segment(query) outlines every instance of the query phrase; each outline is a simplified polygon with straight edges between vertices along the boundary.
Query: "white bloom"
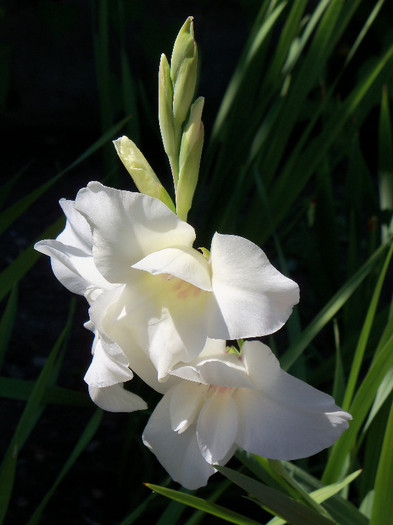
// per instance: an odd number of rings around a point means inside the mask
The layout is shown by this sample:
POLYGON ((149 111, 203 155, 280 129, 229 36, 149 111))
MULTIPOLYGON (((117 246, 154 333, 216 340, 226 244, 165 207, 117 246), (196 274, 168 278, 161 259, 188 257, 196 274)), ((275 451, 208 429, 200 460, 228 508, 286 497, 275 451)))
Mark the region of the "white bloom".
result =
POLYGON ((250 241, 237 236, 214 234, 209 260, 192 246, 195 239, 195 231, 191 226, 182 221, 161 202, 149 196, 108 188, 94 181, 79 192, 74 205, 90 224, 93 241, 93 257, 95 266, 104 279, 112 284, 121 283, 123 287, 110 290, 98 298, 91 307, 90 314, 94 323, 112 339, 118 343, 129 358, 133 351, 134 342, 146 350, 158 371, 159 378, 164 378, 170 368, 179 361, 187 362, 197 357, 204 347, 207 338, 234 339, 270 334, 284 325, 299 297, 298 285, 279 272, 271 265, 263 251, 250 241))
MULTIPOLYGON (((279 329, 286 321, 299 298, 298 285, 279 272, 271 265, 263 251, 250 241, 237 236, 214 234, 209 259, 193 247, 195 232, 191 226, 181 220, 160 201, 147 195, 113 189, 92 181, 87 187, 80 190, 75 201, 60 201, 67 220, 65 230, 54 240, 45 240, 36 244, 36 249, 50 256, 53 270, 58 280, 71 291, 84 295, 90 304, 89 316, 95 328, 108 344, 103 346, 103 353, 108 352, 112 342, 120 347, 125 357, 121 362, 136 372, 140 369, 143 378, 148 377, 149 384, 155 383, 157 376, 161 381, 176 363, 194 360, 205 346, 207 338, 228 339, 245 338, 269 334, 279 329)), ((119 383, 125 380, 120 374, 119 383)))
POLYGON ((244 342, 240 356, 232 353, 225 353, 225 341, 208 341, 206 347, 197 360, 189 364, 180 365, 170 372, 178 378, 178 383, 170 387, 154 411, 143 433, 143 441, 154 453, 173 479, 190 490, 205 485, 210 475, 215 472, 213 464, 225 464, 239 446, 251 453, 274 459, 289 460, 310 456, 333 444, 347 427, 351 416, 336 405, 331 397, 288 374, 280 368, 278 361, 268 347, 257 341, 244 342))

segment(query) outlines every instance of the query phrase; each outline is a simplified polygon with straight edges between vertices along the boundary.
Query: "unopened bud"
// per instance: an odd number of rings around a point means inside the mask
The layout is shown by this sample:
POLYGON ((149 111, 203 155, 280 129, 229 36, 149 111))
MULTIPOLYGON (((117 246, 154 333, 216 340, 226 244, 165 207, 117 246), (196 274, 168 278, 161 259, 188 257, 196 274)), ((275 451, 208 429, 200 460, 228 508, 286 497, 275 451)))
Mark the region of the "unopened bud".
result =
POLYGON ((135 184, 140 192, 160 200, 169 208, 173 211, 175 210, 173 202, 151 167, 142 153, 135 144, 127 136, 123 136, 113 142, 116 150, 123 164, 131 176, 135 184))

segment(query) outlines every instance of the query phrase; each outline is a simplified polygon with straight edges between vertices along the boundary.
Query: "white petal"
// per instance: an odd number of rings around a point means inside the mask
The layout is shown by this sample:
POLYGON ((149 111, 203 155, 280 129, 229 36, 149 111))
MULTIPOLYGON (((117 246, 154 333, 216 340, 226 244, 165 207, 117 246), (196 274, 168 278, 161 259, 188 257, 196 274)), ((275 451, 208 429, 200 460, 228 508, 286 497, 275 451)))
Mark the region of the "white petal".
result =
POLYGON ((94 386, 89 386, 89 395, 95 404, 104 410, 112 412, 131 412, 139 410, 143 410, 147 408, 147 406, 143 399, 135 394, 124 389, 122 384, 115 385, 103 388, 99 388, 94 386))
POLYGON ((119 383, 125 382, 133 378, 133 374, 129 367, 128 360, 123 352, 117 344, 108 340, 102 335, 97 334, 93 345, 94 353, 92 361, 84 379, 89 385, 101 388, 110 386, 119 383))
POLYGON ((157 371, 149 357, 142 349, 138 342, 132 326, 128 321, 128 317, 121 317, 121 313, 124 307, 124 303, 122 294, 126 292, 123 286, 116 289, 103 293, 94 303, 90 309, 90 317, 99 330, 117 343, 124 353, 131 369, 135 373, 154 389, 162 393, 169 389, 170 384, 160 384, 157 377, 157 371))
MULTIPOLYGON (((332 445, 348 426, 348 421, 352 417, 335 405, 332 399, 321 409, 319 396, 315 396, 312 388, 300 381, 286 374, 280 380, 280 398, 273 398, 258 390, 238 389, 234 395, 238 410, 239 417, 238 434, 236 440, 238 444, 247 451, 272 459, 291 460, 310 456, 332 445), (286 399, 286 403, 282 400, 286 395, 291 396, 286 399), (308 395, 308 403, 304 402, 308 395)), ((324 397, 331 397, 320 393, 324 397)))
POLYGON ((93 257, 80 249, 73 246, 65 245, 56 240, 44 240, 36 243, 35 249, 40 252, 51 257, 51 261, 52 269, 57 279, 69 290, 83 296, 90 287, 107 288, 111 286, 102 276, 98 271, 93 261, 93 257))
POLYGON ((182 381, 171 390, 169 410, 170 412, 170 416, 171 428, 175 431, 181 433, 185 431, 190 425, 194 424, 201 408, 207 388, 205 385, 195 384, 188 381, 182 381))
POLYGON ((91 182, 87 187, 79 191, 76 200, 76 207, 86 218, 92 228, 93 236, 93 256, 98 269, 109 282, 126 282, 132 265, 150 253, 171 246, 191 246, 195 237, 195 233, 192 227, 181 220, 160 201, 143 194, 113 189, 96 182, 91 182))
POLYGON ((157 406, 149 420, 142 437, 144 444, 155 454, 157 458, 173 479, 181 484, 190 491, 206 485, 208 479, 216 470, 204 460, 197 443, 194 425, 190 426, 186 431, 180 434, 172 430, 170 423, 169 409, 170 401, 170 391, 163 398, 157 406))
POLYGON ((197 423, 197 439, 202 454, 207 462, 211 464, 217 464, 225 457, 227 457, 229 451, 233 448, 238 430, 238 417, 236 404, 232 398, 232 390, 224 388, 215 387, 216 391, 205 403, 201 410, 197 423))
POLYGON ((57 240, 66 245, 73 246, 82 250, 86 253, 92 255, 92 235, 90 227, 85 218, 75 209, 75 201, 61 199, 59 203, 67 219, 66 228, 58 235, 57 240))
POLYGON ((246 371, 241 359, 238 355, 225 353, 221 356, 206 358, 202 358, 203 352, 198 358, 188 365, 180 364, 175 366, 170 372, 170 374, 181 378, 199 382, 206 385, 216 385, 226 387, 240 387, 255 388, 246 371))
POLYGON ((175 277, 192 284, 200 289, 211 291, 211 277, 209 264, 203 255, 195 249, 186 247, 184 248, 168 248, 152 253, 132 266, 133 268, 147 271, 154 275, 161 274, 168 274, 175 277))
MULTIPOLYGON (((176 288, 176 278, 169 281, 162 275, 153 276, 148 273, 135 270, 139 278, 134 280, 131 286, 126 286, 122 296, 117 302, 116 309, 112 314, 113 321, 117 323, 120 321, 129 327, 137 344, 145 350, 157 369, 160 381, 166 376, 169 370, 179 361, 188 362, 194 359, 202 350, 206 341, 207 326, 208 322, 204 306, 210 294, 202 290, 195 296, 193 285, 186 283, 183 291, 176 288), (178 297, 178 292, 184 295, 178 297)), ((108 334, 114 340, 118 342, 117 336, 108 334)))
MULTIPOLYGON (((211 248, 212 281, 214 293, 228 328, 230 339, 234 339, 266 335, 274 332, 281 328, 291 314, 293 305, 299 301, 299 292, 297 284, 283 275, 271 265, 264 252, 257 246, 251 242, 241 237, 230 235, 223 235, 216 233, 213 238, 211 248)), ((209 336, 215 338, 223 338, 220 334, 213 332, 214 326, 209 336)))
POLYGON ((277 359, 269 347, 259 341, 245 341, 242 347, 241 356, 247 375, 256 387, 268 393, 273 386, 279 384, 282 372, 279 363, 277 359))

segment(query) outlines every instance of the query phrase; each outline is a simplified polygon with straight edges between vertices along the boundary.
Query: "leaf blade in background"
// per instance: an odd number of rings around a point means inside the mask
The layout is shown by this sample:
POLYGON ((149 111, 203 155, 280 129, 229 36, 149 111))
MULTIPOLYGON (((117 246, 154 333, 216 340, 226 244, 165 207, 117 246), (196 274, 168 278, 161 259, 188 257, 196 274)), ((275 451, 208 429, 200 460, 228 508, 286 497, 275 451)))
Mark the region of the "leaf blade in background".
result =
POLYGON ((147 487, 157 493, 179 502, 215 516, 234 524, 241 525, 261 525, 257 522, 219 505, 214 503, 210 503, 203 499, 189 494, 187 494, 171 489, 148 483, 144 483, 147 487))

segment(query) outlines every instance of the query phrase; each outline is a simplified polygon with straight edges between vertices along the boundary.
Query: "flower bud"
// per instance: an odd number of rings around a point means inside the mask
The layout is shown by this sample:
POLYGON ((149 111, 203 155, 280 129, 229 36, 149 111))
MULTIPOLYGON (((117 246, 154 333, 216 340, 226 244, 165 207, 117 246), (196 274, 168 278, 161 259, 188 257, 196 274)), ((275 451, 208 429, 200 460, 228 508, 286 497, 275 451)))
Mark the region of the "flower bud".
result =
POLYGON ((191 106, 189 117, 183 132, 180 150, 179 175, 179 180, 176 197, 177 201, 177 215, 186 221, 188 211, 191 206, 198 178, 204 135, 204 129, 201 119, 204 102, 204 97, 199 97, 191 106))
POLYGON ((175 143, 175 138, 173 116, 173 88, 171 78, 171 70, 166 56, 162 53, 159 68, 159 122, 164 148, 166 153, 170 158, 177 155, 177 149, 175 143))
POLYGON ((139 191, 142 193, 161 200, 167 207, 174 211, 174 205, 170 197, 142 153, 132 141, 126 135, 112 142, 122 162, 132 178, 139 191))
POLYGON ((189 17, 182 27, 176 39, 173 50, 171 60, 171 77, 173 88, 173 113, 176 126, 180 127, 186 119, 190 106, 194 96, 197 74, 197 46, 194 37, 192 17, 189 17))

